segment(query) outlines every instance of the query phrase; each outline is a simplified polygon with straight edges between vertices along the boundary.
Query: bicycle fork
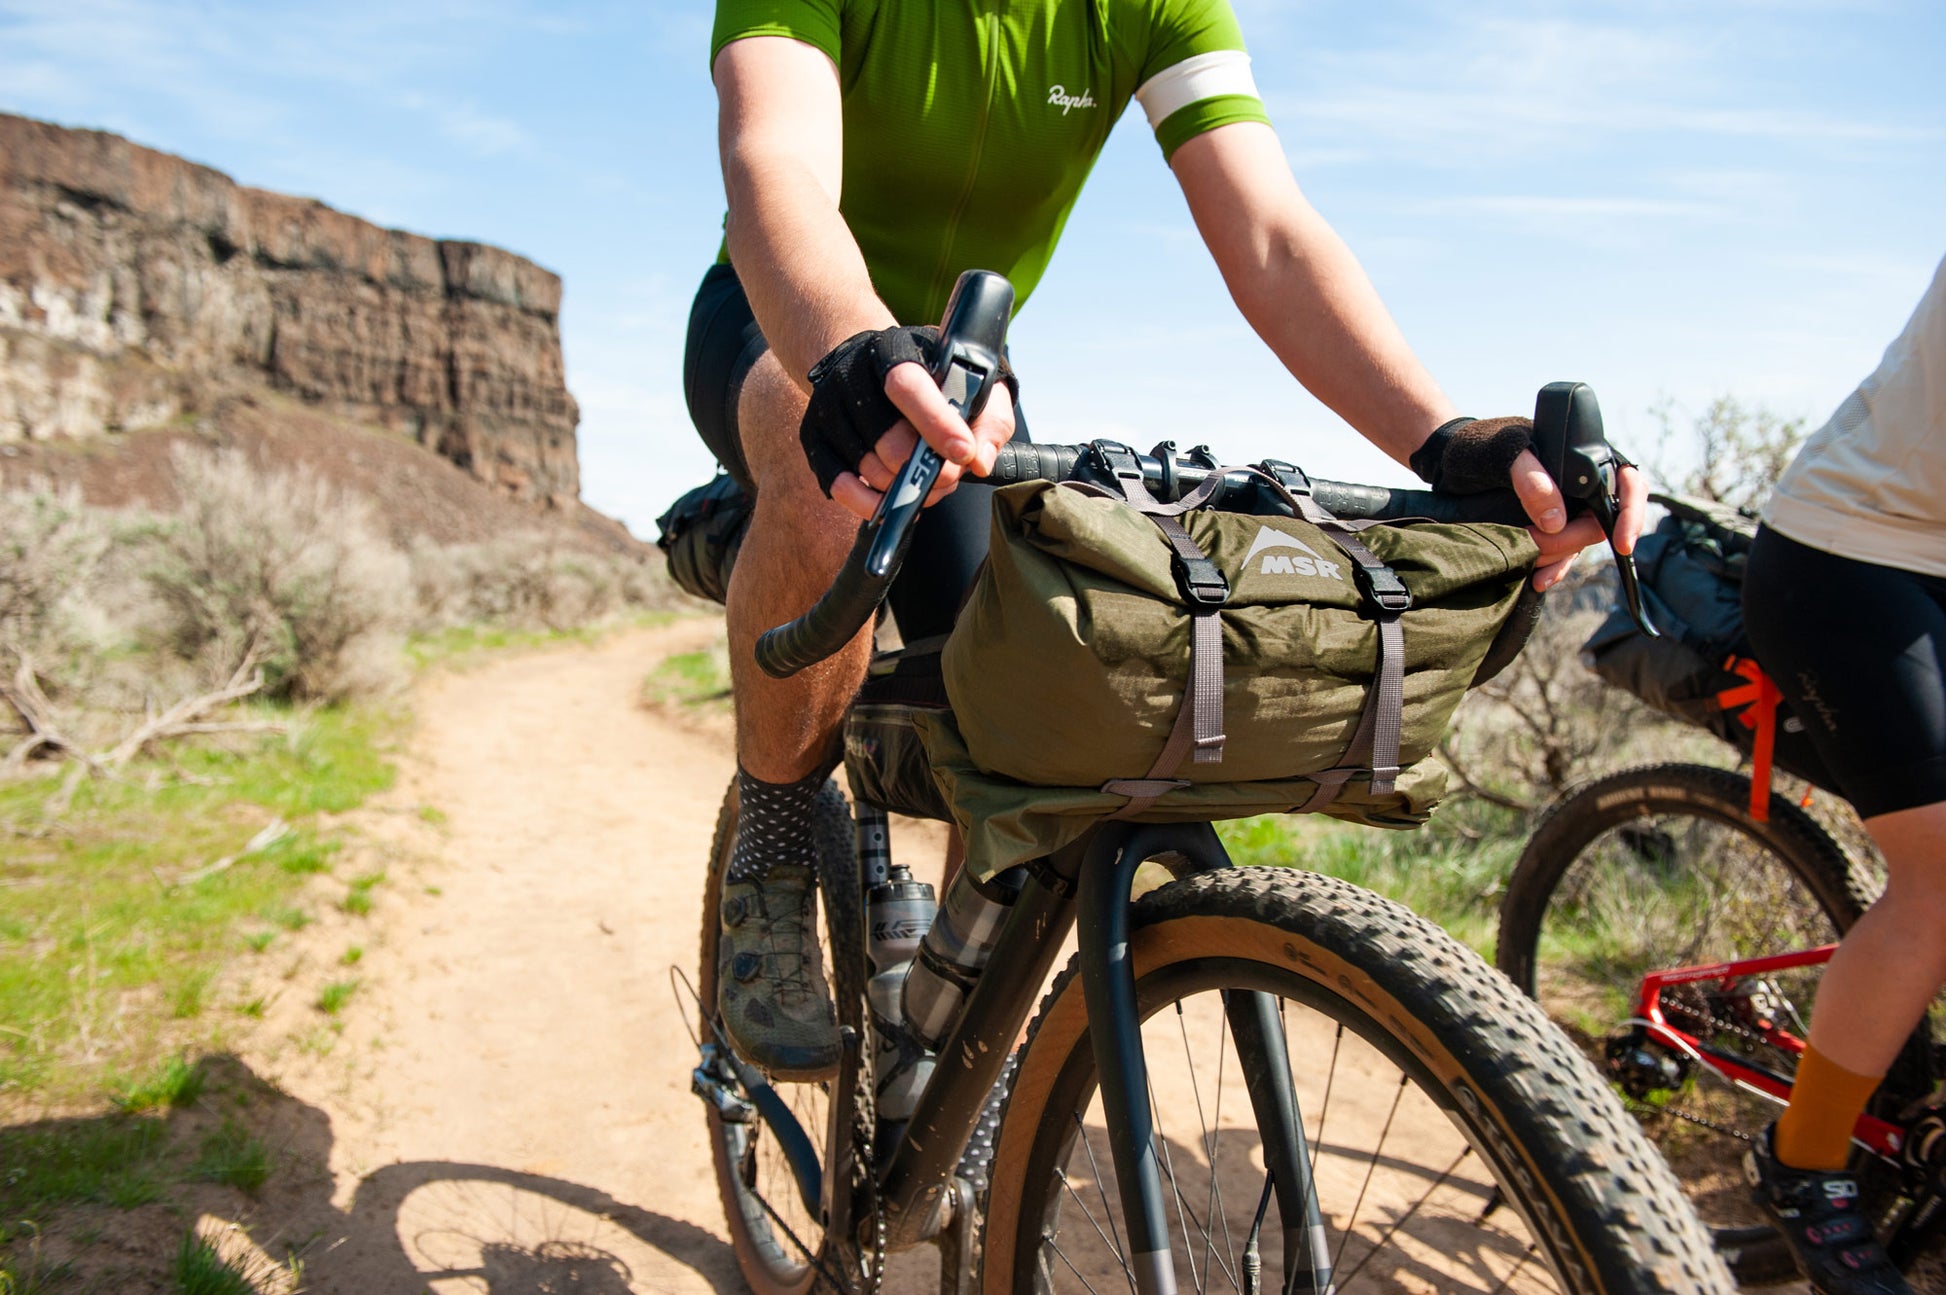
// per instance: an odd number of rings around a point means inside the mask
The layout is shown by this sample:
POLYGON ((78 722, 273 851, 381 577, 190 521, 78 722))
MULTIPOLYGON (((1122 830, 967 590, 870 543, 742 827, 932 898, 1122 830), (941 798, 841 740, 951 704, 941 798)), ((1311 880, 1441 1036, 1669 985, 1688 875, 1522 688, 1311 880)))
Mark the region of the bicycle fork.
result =
MULTIPOLYGON (((1130 894, 1137 866, 1164 853, 1186 856, 1201 871, 1230 865, 1226 854, 1208 823, 1114 827, 1097 835, 1079 876, 1077 926, 1082 981, 1104 1110, 1122 1201, 1130 1267, 1139 1295, 1174 1295, 1177 1289, 1149 1098, 1150 1092, 1128 943, 1130 894)), ((1223 999, 1284 1227, 1284 1270, 1279 1290, 1327 1295, 1333 1290, 1330 1260, 1311 1176, 1311 1160, 1296 1101, 1282 1019, 1270 994, 1230 990, 1223 999)))

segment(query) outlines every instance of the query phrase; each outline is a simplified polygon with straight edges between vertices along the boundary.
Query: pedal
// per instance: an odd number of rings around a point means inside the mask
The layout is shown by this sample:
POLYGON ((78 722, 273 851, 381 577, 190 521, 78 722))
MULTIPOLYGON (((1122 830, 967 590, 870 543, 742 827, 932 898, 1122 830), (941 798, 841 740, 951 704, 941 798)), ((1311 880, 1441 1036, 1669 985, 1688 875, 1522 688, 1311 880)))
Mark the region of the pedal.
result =
POLYGON ((724 1122, 741 1124, 756 1122, 756 1108, 736 1091, 735 1080, 724 1074, 719 1044, 702 1045, 702 1061, 692 1072, 691 1091, 711 1107, 724 1122))

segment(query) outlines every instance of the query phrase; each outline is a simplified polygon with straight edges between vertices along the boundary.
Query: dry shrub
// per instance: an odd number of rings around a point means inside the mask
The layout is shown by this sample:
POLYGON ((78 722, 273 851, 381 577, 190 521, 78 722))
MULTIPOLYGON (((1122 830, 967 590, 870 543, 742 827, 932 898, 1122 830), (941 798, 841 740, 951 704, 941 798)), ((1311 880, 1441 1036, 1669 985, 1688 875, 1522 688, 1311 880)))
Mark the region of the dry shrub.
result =
POLYGON ((592 552, 565 544, 545 532, 519 532, 474 545, 439 546, 421 542, 412 552, 413 581, 421 628, 436 629, 467 622, 560 630, 588 624, 626 609, 667 606, 674 596, 666 576, 636 558, 592 552))
POLYGON ((1658 744, 1682 739, 1682 727, 1599 679, 1580 659, 1581 647, 1614 606, 1616 577, 1612 564, 1583 560, 1547 596, 1540 621, 1524 650, 1502 674, 1468 694, 1439 750, 1461 792, 1522 812, 1538 809, 1571 785, 1600 772, 1648 755, 1658 744))
POLYGON ((86 597, 113 537, 100 514, 84 506, 77 488, 58 489, 38 483, 28 488, 0 494, 0 643, 31 651, 51 644, 68 645, 79 636, 87 618, 86 597))
POLYGON ((157 601, 160 638, 176 656, 199 664, 213 678, 226 677, 251 656, 265 673, 264 695, 277 699, 329 701, 387 690, 401 678, 399 645, 409 617, 410 569, 404 556, 380 538, 365 502, 343 496, 310 472, 258 470, 240 453, 179 448, 173 458, 180 509, 155 527, 148 539, 146 581, 157 601))
POLYGON ((77 491, 38 484, 0 494, 0 670, 9 681, 24 669, 30 686, 54 702, 100 690, 118 632, 103 596, 114 564, 108 560, 117 535, 113 519, 83 503, 77 491))

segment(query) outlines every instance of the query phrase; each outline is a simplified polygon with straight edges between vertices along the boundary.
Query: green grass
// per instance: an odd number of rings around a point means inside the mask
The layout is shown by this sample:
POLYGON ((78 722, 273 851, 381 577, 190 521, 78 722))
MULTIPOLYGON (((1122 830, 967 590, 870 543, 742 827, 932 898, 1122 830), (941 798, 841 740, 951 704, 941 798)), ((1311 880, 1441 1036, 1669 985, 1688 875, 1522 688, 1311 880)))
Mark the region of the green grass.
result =
POLYGON ((360 916, 369 914, 372 906, 371 891, 388 879, 383 870, 358 876, 350 881, 347 893, 340 902, 340 907, 349 914, 360 916))
POLYGON ((353 966, 360 962, 363 956, 363 950, 361 946, 354 945, 347 948, 338 960, 341 966, 353 966))
POLYGON ((673 705, 689 708, 729 708, 731 692, 727 645, 719 644, 701 651, 674 655, 661 662, 645 678, 641 691, 642 700, 648 705, 673 705))
POLYGON ((510 649, 526 649, 570 643, 593 643, 616 628, 657 626, 675 619, 676 613, 665 611, 642 611, 598 625, 556 630, 474 624, 454 627, 413 636, 407 642, 407 657, 417 670, 437 666, 466 666, 489 654, 510 649))
POLYGON ((12 1254, 0 1253, 0 1295, 48 1295, 68 1288, 73 1266, 67 1263, 49 1264, 42 1259, 40 1233, 31 1223, 26 1223, 17 1234, 9 1224, 0 1224, 0 1247, 11 1247, 12 1254))
POLYGON ((371 710, 323 710, 301 716, 260 708, 293 726, 289 733, 227 746, 180 744, 155 765, 130 767, 123 778, 82 781, 67 811, 53 817, 48 806, 65 772, 0 782, 0 1024, 0 1091, 63 1104, 98 1094, 112 1073, 146 1072, 187 1043, 213 1043, 217 1027, 207 1009, 222 969, 244 947, 262 950, 280 929, 296 930, 310 921, 309 879, 336 867, 342 843, 319 817, 349 810, 393 781, 387 751, 397 722, 371 710), (254 853, 244 851, 267 824, 280 818, 292 828, 254 853))
POLYGON ((327 1015, 336 1015, 346 1006, 357 990, 361 982, 355 978, 327 984, 320 992, 316 1002, 317 1009, 327 1015))
POLYGON ((187 970, 169 991, 171 1015, 178 1019, 193 1019, 201 1014, 206 1003, 207 993, 216 973, 215 967, 201 966, 187 970))
POLYGON ((113 1084, 113 1103, 124 1113, 133 1114, 172 1109, 192 1104, 201 1096, 204 1085, 204 1073, 188 1064, 181 1055, 168 1058, 146 1077, 113 1084))
POLYGON ((31 1218, 51 1207, 70 1204, 103 1204, 129 1208, 163 1198, 167 1139, 162 1121, 152 1116, 118 1116, 0 1130, 0 1203, 0 1216, 10 1221, 31 1218))
POLYGON ((199 1180, 224 1184, 254 1195, 269 1177, 271 1166, 271 1154, 262 1142, 244 1126, 233 1118, 226 1118, 221 1125, 204 1138, 199 1157, 191 1168, 191 1174, 199 1180))
POLYGON ((1238 864, 1274 864, 1298 867, 1338 877, 1400 902, 1490 958, 1504 883, 1526 839, 1522 816, 1478 802, 1462 801, 1443 807, 1428 825, 1414 832, 1364 828, 1315 817, 1269 816, 1218 824, 1219 833, 1238 864))
POLYGON ((258 1295, 258 1286, 248 1274, 226 1261, 211 1243, 198 1236, 193 1229, 186 1233, 176 1255, 172 1273, 178 1295, 258 1295))

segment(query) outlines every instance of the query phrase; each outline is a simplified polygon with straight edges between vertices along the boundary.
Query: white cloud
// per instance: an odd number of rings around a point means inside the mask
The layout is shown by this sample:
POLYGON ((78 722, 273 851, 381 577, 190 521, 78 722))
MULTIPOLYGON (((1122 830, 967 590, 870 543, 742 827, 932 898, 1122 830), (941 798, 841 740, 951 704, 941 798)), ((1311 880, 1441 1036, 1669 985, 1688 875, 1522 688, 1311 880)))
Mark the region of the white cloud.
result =
POLYGON ((1707 136, 1807 144, 1918 143, 1942 138, 1941 120, 1881 119, 1819 109, 1793 87, 1765 84, 1717 15, 1694 7, 1631 12, 1625 22, 1506 18, 1471 6, 1425 11, 1426 23, 1387 29, 1377 43, 1257 66, 1273 117, 1312 164, 1394 157, 1440 166, 1476 166, 1485 160, 1550 155, 1562 162, 1597 141, 1626 136, 1707 136))
POLYGON ((485 112, 470 103, 443 100, 415 91, 402 96, 397 101, 401 107, 428 117, 442 136, 480 157, 493 157, 516 153, 529 153, 534 147, 534 140, 528 132, 512 120, 485 112))

